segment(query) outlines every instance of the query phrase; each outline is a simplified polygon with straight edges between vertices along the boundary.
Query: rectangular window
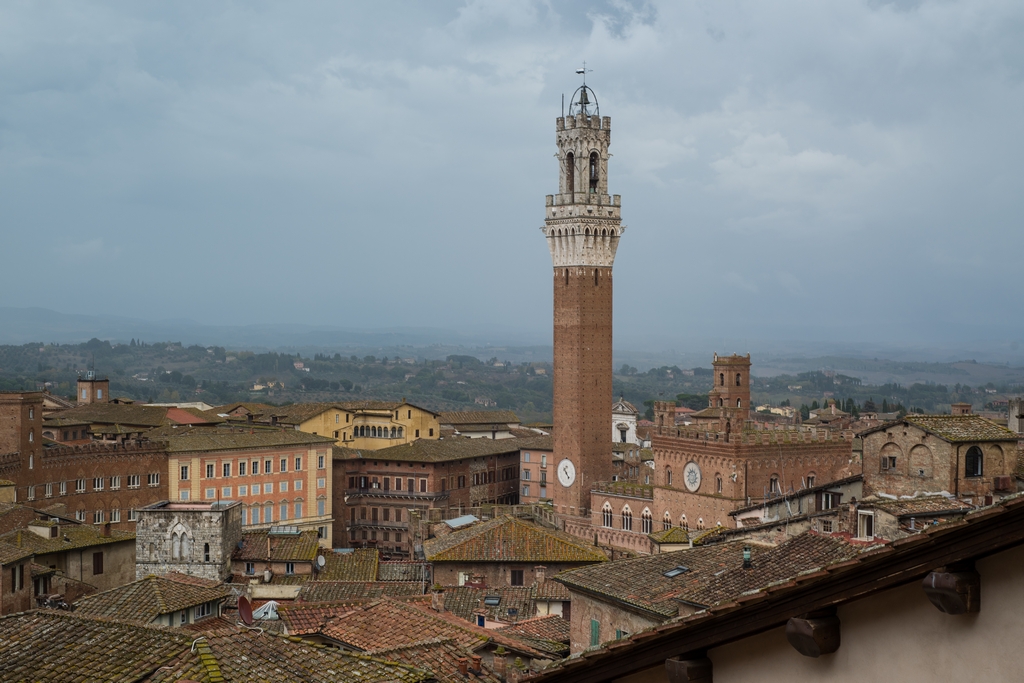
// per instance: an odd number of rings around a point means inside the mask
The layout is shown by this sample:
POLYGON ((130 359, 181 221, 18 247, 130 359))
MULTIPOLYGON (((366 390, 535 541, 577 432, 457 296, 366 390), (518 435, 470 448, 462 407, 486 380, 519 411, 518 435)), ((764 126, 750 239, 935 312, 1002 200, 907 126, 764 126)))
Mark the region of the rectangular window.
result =
POLYGON ((390 489, 391 482, 391 478, 389 477, 384 477, 383 480, 383 490, 385 491, 389 491, 390 489))
POLYGON ((103 552, 101 551, 99 552, 94 552, 92 556, 93 562, 93 572, 92 572, 94 576, 103 574, 104 569, 103 562, 103 552))
POLYGON ((28 486, 27 489, 27 499, 31 501, 36 499, 35 498, 35 486, 28 486))
POLYGON ((383 521, 387 522, 390 521, 390 515, 391 509, 385 506, 382 510, 382 515, 383 521))
POLYGON ((287 470, 287 458, 281 458, 280 461, 280 472, 286 472, 287 470))
POLYGON ((302 484, 303 484, 302 480, 295 480, 293 483, 293 490, 298 491, 302 490, 302 484))
POLYGON ((179 490, 179 501, 188 501, 190 498, 190 493, 189 489, 179 490))
POLYGON ((130 509, 128 515, 128 521, 133 521, 131 522, 137 521, 138 517, 137 512, 138 511, 134 509, 130 509))
POLYGON ((110 516, 110 521, 113 523, 119 523, 121 520, 120 510, 116 508, 111 509, 110 516))
POLYGON ((296 456, 294 462, 294 469, 296 472, 301 471, 301 466, 302 460, 301 456, 296 456))
POLYGON ((189 466, 184 465, 180 467, 180 480, 184 481, 189 479, 189 466))
POLYGON ((325 500, 321 499, 317 501, 317 512, 318 516, 325 516, 325 500))
POLYGON ((321 489, 326 487, 326 479, 323 477, 321 477, 317 479, 317 485, 318 489, 321 489))
POLYGON ((325 467, 325 456, 319 453, 317 461, 318 462, 317 467, 319 469, 324 469, 325 467))
POLYGON ((373 522, 377 522, 378 520, 379 513, 379 509, 375 507, 371 509, 371 519, 373 522))
POLYGON ((524 570, 510 570, 510 585, 515 586, 524 586, 524 570))
POLYGON ((93 491, 101 491, 104 489, 105 479, 102 477, 94 477, 93 480, 93 491))
POLYGON ((75 517, 77 521, 85 522, 86 517, 86 510, 76 510, 75 517))
POLYGON ((270 524, 273 520, 273 509, 272 505, 264 505, 264 523, 270 524))
POLYGON ((238 476, 246 476, 246 465, 247 465, 246 461, 239 461, 238 466, 238 476))
POLYGON ((245 575, 255 575, 255 564, 252 562, 245 562, 245 575))
POLYGON ((402 480, 400 477, 396 477, 394 481, 395 483, 395 490, 397 491, 401 491, 402 489, 402 480))
POLYGON ((188 620, 187 617, 188 610, 184 609, 179 612, 179 620, 182 625, 186 624, 188 620))
POLYGON ((206 488, 204 492, 206 499, 214 499, 216 496, 216 492, 215 488, 206 488))
POLYGON ((11 570, 12 572, 12 579, 11 584, 12 588, 12 592, 16 592, 22 590, 24 586, 24 567, 23 563, 18 565, 12 566, 11 570))
POLYGON ((527 497, 530 496, 530 486, 525 484, 522 488, 522 495, 527 497))
POLYGON ((541 454, 541 466, 542 468, 546 467, 547 463, 547 455, 545 454, 541 454))
POLYGON ((820 531, 824 533, 833 533, 833 520, 820 520, 820 531))
POLYGON ((419 489, 421 493, 426 493, 427 491, 427 480, 425 479, 420 479, 419 481, 420 485, 419 489))
POLYGON ((431 428, 427 431, 429 431, 429 436, 432 437, 433 437, 434 433, 434 429, 432 428, 431 428))
POLYGON ((67 482, 62 480, 59 484, 59 495, 63 496, 68 494, 67 493, 67 482))
POLYGON ((591 619, 591 628, 590 643, 591 647, 597 647, 600 643, 600 625, 599 621, 595 619, 591 619))
POLYGON ((283 521, 288 519, 288 505, 285 503, 280 503, 280 514, 279 519, 283 521))
POLYGON ((273 483, 271 482, 266 482, 268 483, 264 483, 263 490, 264 494, 268 494, 273 492, 273 483))
POLYGON ((530 453, 528 452, 524 452, 523 455, 523 460, 521 461, 528 463, 530 462, 530 453))
POLYGON ((402 509, 400 508, 395 508, 395 521, 397 522, 401 522, 402 520, 402 509))
POLYGON ((214 478, 215 469, 215 465, 211 463, 207 463, 205 469, 206 477, 207 479, 214 478))
POLYGON ((256 476, 260 474, 259 464, 259 460, 253 460, 251 465, 251 469, 250 471, 252 476, 256 476))
POLYGON ((231 462, 226 462, 222 464, 222 477, 231 477, 231 462))
POLYGON ((414 479, 410 478, 408 479, 407 480, 407 490, 411 493, 415 491, 414 484, 414 479))
POLYGON ((141 484, 140 481, 141 479, 140 475, 127 475, 127 488, 131 489, 135 489, 139 488, 141 484))
POLYGON ((147 480, 149 486, 154 487, 159 486, 160 482, 160 473, 149 473, 147 480))
POLYGON ((867 512, 858 512, 858 537, 861 539, 865 539, 869 540, 874 538, 873 523, 873 513, 867 512))
POLYGON ((110 479, 110 486, 111 490, 119 490, 121 486, 121 476, 112 476, 110 479))
POLYGON ((241 485, 239 486, 238 487, 238 494, 240 497, 243 496, 247 496, 248 494, 248 486, 246 485, 241 485))
POLYGON ((76 485, 75 489, 76 493, 84 493, 86 489, 86 480, 83 478, 76 480, 76 485))
POLYGON ((104 516, 104 510, 97 510, 93 512, 93 524, 100 524, 105 521, 104 516))
POLYGON ((296 572, 293 570, 295 569, 294 564, 293 562, 286 562, 286 575, 292 575, 296 572))
POLYGON ((260 524, 260 507, 255 506, 251 508, 252 525, 260 524))
POLYGON ((221 497, 226 499, 230 499, 232 494, 232 487, 222 487, 221 492, 221 497))
POLYGON ((522 472, 522 477, 523 481, 530 481, 531 479, 531 470, 527 469, 524 468, 522 472))
POLYGON ((415 437, 418 438, 420 437, 420 430, 418 429, 416 430, 415 431, 415 437))
POLYGON ((268 459, 264 461, 264 474, 268 474, 272 473, 272 460, 268 459))
POLYGON ((294 505, 295 514, 295 518, 301 518, 303 513, 303 509, 302 502, 295 502, 294 505))
POLYGON ((194 608, 194 618, 197 619, 210 615, 212 611, 211 607, 211 603, 204 603, 199 605, 194 608))
POLYGON ((248 511, 247 509, 243 507, 241 511, 241 512, 242 522, 241 520, 242 525, 248 525, 248 511))
POLYGON ((280 482, 279 483, 279 492, 287 492, 288 490, 288 482, 286 481, 282 481, 280 482))

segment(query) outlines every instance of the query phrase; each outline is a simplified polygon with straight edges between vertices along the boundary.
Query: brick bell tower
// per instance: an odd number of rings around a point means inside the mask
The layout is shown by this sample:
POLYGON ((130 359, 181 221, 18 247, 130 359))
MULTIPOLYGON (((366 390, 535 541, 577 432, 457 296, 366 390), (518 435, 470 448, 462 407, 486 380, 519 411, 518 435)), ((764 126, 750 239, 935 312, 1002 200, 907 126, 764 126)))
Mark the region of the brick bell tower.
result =
POLYGON ((611 481, 612 465, 609 432, 612 398, 612 267, 619 239, 625 229, 620 223, 620 196, 608 194, 607 176, 611 121, 609 116, 601 118, 595 93, 584 82, 571 99, 569 115, 555 119, 559 166, 559 194, 546 196, 545 234, 553 261, 554 317, 554 372, 553 383, 554 463, 556 470, 548 492, 560 514, 589 516, 590 490, 595 481, 611 481))

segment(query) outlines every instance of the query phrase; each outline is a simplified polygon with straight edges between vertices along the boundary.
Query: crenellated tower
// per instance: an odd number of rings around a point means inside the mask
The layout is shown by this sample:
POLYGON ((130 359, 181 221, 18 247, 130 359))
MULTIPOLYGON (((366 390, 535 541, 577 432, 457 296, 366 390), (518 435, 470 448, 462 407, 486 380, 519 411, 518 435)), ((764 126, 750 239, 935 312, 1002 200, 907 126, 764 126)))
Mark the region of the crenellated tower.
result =
POLYGON ((612 395, 612 268, 620 236, 626 228, 620 224, 620 196, 608 194, 608 170, 611 118, 601 117, 594 91, 584 84, 573 96, 568 116, 556 118, 556 139, 559 168, 559 194, 546 196, 545 234, 553 261, 554 325, 554 458, 557 469, 551 497, 560 513, 588 516, 591 485, 612 479, 611 446, 608 433, 612 395))

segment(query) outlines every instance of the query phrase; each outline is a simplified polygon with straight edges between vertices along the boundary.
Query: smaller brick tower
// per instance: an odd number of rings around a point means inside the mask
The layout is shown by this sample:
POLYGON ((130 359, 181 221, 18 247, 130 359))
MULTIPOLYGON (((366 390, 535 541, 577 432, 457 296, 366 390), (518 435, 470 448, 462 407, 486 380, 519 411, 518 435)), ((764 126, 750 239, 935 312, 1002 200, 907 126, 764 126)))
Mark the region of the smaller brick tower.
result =
POLYGON ((714 388, 709 392, 709 407, 721 409, 720 416, 720 431, 726 434, 726 439, 732 431, 741 430, 750 413, 750 355, 740 356, 735 354, 730 356, 719 356, 715 353, 713 363, 714 388))
POLYGON ((93 370, 88 370, 84 377, 80 377, 77 382, 77 401, 79 405, 97 403, 105 403, 109 401, 109 380, 105 378, 102 379, 98 378, 93 370))

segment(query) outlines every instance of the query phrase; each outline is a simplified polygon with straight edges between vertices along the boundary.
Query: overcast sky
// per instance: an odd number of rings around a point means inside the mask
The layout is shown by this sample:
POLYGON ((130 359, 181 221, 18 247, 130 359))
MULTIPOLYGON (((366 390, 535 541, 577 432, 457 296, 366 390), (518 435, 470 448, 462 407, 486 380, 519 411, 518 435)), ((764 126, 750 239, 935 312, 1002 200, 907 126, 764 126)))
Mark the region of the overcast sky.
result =
POLYGON ((622 195, 623 235, 615 267, 616 343, 660 347, 698 337, 935 344, 1024 339, 1021 266, 1024 249, 1024 4, 1020 0, 964 2, 681 2, 388 2, 2 3, 0 9, 0 304, 222 324, 319 323, 356 328, 428 326, 467 330, 508 329, 550 343, 552 263, 543 237, 544 195, 557 191, 554 134, 561 100, 580 83, 574 71, 585 59, 602 112, 613 120, 609 191, 622 195))

